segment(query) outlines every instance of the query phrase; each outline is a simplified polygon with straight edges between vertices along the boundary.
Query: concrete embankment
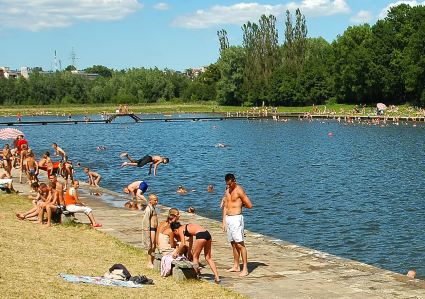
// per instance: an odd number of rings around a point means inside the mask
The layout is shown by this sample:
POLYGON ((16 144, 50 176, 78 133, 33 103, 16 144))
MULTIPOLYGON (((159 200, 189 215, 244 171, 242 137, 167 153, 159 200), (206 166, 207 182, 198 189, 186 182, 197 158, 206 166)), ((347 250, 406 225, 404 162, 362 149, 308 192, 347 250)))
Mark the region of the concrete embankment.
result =
MULTIPOLYGON (((358 262, 341 258, 322 252, 281 241, 256 233, 247 231, 246 245, 248 250, 250 274, 246 277, 239 277, 237 273, 229 273, 224 270, 232 266, 232 252, 225 235, 221 230, 221 223, 198 215, 193 215, 182 212, 181 223, 199 223, 210 231, 213 237, 213 257, 218 267, 223 286, 253 298, 421 298, 425 298, 425 281, 414 279, 409 279, 403 275, 358 262)), ((87 187, 83 186, 81 192, 82 201, 94 209, 94 214, 97 221, 103 224, 102 231, 134 246, 141 246, 141 222, 142 212, 115 207, 105 202, 100 200, 98 196, 91 195, 87 187)), ((159 205, 158 209, 160 220, 165 219, 168 208, 159 205)), ((16 184, 15 188, 26 193, 29 188, 25 185, 16 184)), ((211 273, 207 265, 202 271, 206 278, 211 278, 211 273)), ((82 222, 88 222, 86 215, 77 215, 77 219, 82 222)))

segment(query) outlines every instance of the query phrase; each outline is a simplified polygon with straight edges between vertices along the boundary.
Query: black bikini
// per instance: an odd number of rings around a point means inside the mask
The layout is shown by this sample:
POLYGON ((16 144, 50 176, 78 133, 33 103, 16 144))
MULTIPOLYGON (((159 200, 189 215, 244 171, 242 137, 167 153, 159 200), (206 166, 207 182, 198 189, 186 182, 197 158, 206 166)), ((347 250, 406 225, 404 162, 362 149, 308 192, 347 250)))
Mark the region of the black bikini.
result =
POLYGON ((189 237, 191 237, 191 234, 189 233, 187 228, 189 224, 186 224, 184 232, 184 236, 189 237))
MULTIPOLYGON (((207 231, 202 231, 204 232, 199 232, 195 234, 196 239, 204 239, 208 241, 212 239, 211 234, 207 231)), ((193 236, 188 232, 187 226, 190 224, 186 224, 184 232, 184 236, 189 237, 193 236)))

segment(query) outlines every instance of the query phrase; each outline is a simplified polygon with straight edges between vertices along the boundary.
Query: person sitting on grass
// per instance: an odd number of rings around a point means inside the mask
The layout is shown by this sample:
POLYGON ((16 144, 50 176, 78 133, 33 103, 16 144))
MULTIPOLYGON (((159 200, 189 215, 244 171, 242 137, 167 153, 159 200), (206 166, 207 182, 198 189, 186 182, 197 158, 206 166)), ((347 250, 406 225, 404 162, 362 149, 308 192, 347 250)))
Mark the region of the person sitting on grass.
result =
POLYGON ((49 201, 52 196, 51 188, 50 188, 44 183, 39 184, 35 182, 31 185, 32 189, 37 193, 34 195, 29 195, 28 199, 32 200, 33 206, 31 209, 26 212, 22 213, 16 213, 17 218, 21 220, 29 219, 30 220, 38 220, 38 216, 41 208, 44 204, 45 202, 49 201))
POLYGON ((77 189, 79 188, 79 181, 75 180, 72 185, 67 191, 65 195, 65 202, 66 210, 72 213, 85 213, 88 217, 91 223, 91 226, 95 228, 100 227, 102 227, 102 224, 96 222, 96 221, 93 215, 92 209, 88 207, 83 203, 79 200, 77 189))
POLYGON ((180 222, 173 222, 170 224, 170 228, 180 241, 180 244, 173 256, 175 258, 182 253, 185 248, 186 244, 185 236, 189 238, 189 243, 188 256, 193 255, 193 262, 194 268, 200 275, 199 262, 199 257, 202 250, 204 250, 205 260, 209 264, 211 269, 214 274, 216 284, 220 282, 220 280, 216 266, 214 261, 211 256, 212 246, 212 237, 210 233, 204 228, 200 225, 191 223, 184 226, 181 225, 180 222), (196 238, 194 246, 193 244, 194 242, 193 237, 196 238))
POLYGON ((96 172, 92 171, 87 167, 84 168, 84 174, 85 172, 88 176, 88 182, 90 186, 94 186, 99 187, 99 183, 102 178, 102 176, 96 172))
POLYGON ((52 191, 52 195, 54 198, 54 202, 57 202, 62 205, 65 205, 64 198, 64 185, 60 182, 58 180, 56 175, 55 174, 51 174, 49 178, 52 191))
POLYGON ((60 200, 58 194, 56 190, 52 190, 52 185, 54 184, 51 184, 51 186, 47 188, 49 189, 51 195, 46 198, 43 202, 44 203, 39 204, 38 214, 38 218, 36 222, 38 224, 43 224, 44 217, 44 213, 47 212, 48 218, 47 217, 48 226, 50 226, 51 218, 51 211, 49 215, 49 210, 51 206, 55 206, 57 202, 61 201, 60 200))

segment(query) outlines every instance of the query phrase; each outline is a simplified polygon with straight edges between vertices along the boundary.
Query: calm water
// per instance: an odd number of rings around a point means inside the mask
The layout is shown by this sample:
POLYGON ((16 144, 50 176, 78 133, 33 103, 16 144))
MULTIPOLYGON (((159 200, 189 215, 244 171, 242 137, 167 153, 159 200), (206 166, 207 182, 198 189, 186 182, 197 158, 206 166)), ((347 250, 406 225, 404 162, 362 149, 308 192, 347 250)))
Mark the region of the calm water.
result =
MULTIPOLYGON (((150 186, 149 191, 157 193, 161 204, 185 209, 193 205, 199 214, 217 219, 221 217, 219 204, 224 188, 224 174, 233 172, 253 202, 254 209, 246 212, 246 227, 251 230, 302 245, 402 273, 416 267, 420 276, 425 276, 425 237, 423 230, 425 223, 425 193, 424 174, 425 126, 421 124, 380 127, 363 125, 345 125, 337 122, 305 121, 291 120, 287 123, 268 121, 219 121, 134 123, 122 118, 121 123, 35 126, 21 126, 33 148, 39 153, 51 149, 50 144, 55 141, 66 150, 73 161, 90 167, 104 176, 103 186, 119 193, 126 184, 136 180, 146 180, 150 186), (159 165, 157 177, 147 176, 148 168, 119 168, 122 161, 118 156, 124 150, 136 158, 149 154, 160 154, 170 158, 170 165, 159 165), (190 192, 184 196, 174 193, 178 185, 184 185, 190 192), (216 194, 207 193, 206 188, 209 183, 216 185, 216 194), (97 151, 96 146, 106 145, 107 151, 97 151), (224 148, 214 147, 219 143, 230 145, 224 148), (327 136, 330 131, 334 137, 327 136)), ((77 177, 84 178, 81 168, 77 169, 77 177)), ((123 205, 122 199, 116 205, 123 205)))

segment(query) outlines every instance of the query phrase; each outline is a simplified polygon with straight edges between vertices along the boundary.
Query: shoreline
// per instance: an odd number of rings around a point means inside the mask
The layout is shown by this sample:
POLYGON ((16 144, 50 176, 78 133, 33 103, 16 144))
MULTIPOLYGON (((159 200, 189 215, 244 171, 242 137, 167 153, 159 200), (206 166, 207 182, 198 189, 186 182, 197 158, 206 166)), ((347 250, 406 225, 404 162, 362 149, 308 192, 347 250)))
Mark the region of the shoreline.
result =
MULTIPOLYGON (((323 252, 294 244, 268 236, 250 231, 246 231, 246 241, 250 273, 247 277, 241 278, 236 274, 223 271, 232 264, 232 255, 230 246, 221 230, 221 222, 195 214, 191 214, 181 211, 181 223, 195 222, 205 226, 211 233, 213 237, 213 257, 217 264, 222 281, 222 286, 252 298, 281 298, 283 293, 289 298, 339 298, 343 297, 356 298, 425 298, 425 281, 418 279, 409 279, 404 275, 370 265, 336 256, 323 252)), ((138 210, 131 210, 114 206, 89 193, 96 190, 103 192, 106 188, 94 189, 82 184, 81 200, 93 208, 95 217, 104 226, 98 230, 135 247, 141 247, 141 224, 142 212, 138 210)), ((158 215, 160 220, 164 219, 168 210, 166 206, 158 205, 158 215)), ((202 270, 205 279, 210 280, 212 274, 208 266, 202 270)), ((85 215, 77 216, 78 220, 87 224, 88 220, 85 215)), ((108 196, 119 196, 116 192, 108 190, 108 196)), ((15 189, 21 190, 22 186, 16 183, 15 189)))

